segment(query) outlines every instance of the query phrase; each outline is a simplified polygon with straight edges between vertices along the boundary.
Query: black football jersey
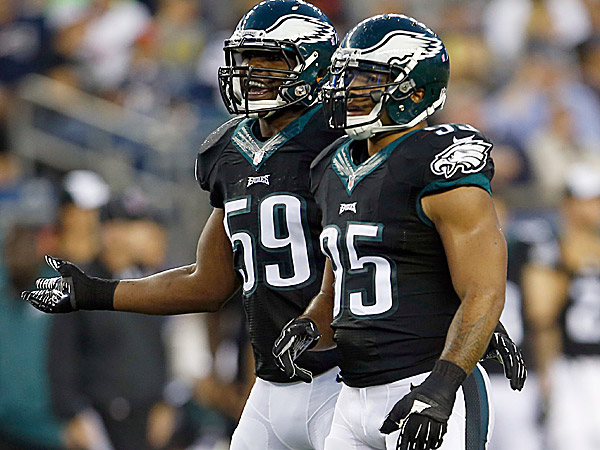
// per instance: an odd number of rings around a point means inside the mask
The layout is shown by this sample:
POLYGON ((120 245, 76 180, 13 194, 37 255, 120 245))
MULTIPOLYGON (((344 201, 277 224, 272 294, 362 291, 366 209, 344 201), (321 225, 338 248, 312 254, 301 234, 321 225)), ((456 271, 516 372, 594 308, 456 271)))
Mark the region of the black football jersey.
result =
MULTIPOLYGON (((268 381, 283 382, 291 381, 275 364, 271 349, 285 324, 302 313, 310 301, 319 292, 325 258, 319 250, 320 214, 310 190, 310 164, 317 155, 339 136, 338 132, 328 131, 321 107, 316 105, 277 134, 266 140, 258 139, 258 120, 239 117, 231 120, 212 133, 201 147, 196 164, 196 176, 202 188, 209 191, 211 204, 225 211, 225 229, 232 243, 234 254, 234 264, 242 282, 243 301, 256 365, 256 375, 268 381)), ((337 365, 336 351, 322 352, 307 352, 298 359, 298 364, 317 375, 337 365)))
POLYGON ((532 262, 560 271, 568 276, 567 298, 560 312, 558 319, 562 340, 562 353, 569 358, 600 355, 600 268, 597 263, 593 261, 573 271, 563 265, 562 250, 563 244, 560 237, 561 230, 555 230, 554 234, 547 239, 537 242, 533 253, 532 262))
POLYGON ((595 356, 600 355, 600 267, 596 266, 582 268, 575 273, 570 273, 570 282, 568 290, 568 298, 560 317, 559 323, 562 332, 563 354, 569 357, 586 356, 595 356))
POLYGON ((460 302, 453 288, 445 253, 439 234, 420 206, 420 200, 425 196, 466 185, 478 186, 490 192, 490 181, 493 175, 493 164, 490 154, 492 144, 475 128, 462 124, 447 124, 411 131, 367 159, 366 143, 342 138, 316 158, 312 167, 312 189, 323 216, 322 249, 331 260, 335 275, 334 319, 332 324, 341 358, 341 375, 346 385, 361 387, 387 383, 431 370, 442 352, 448 328, 460 302))

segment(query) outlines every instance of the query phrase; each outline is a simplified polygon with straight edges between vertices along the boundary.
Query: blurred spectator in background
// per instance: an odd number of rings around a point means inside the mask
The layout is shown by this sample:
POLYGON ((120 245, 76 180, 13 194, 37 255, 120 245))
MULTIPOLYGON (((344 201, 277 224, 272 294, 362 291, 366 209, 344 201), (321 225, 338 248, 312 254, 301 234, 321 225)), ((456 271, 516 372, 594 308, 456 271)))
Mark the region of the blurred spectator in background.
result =
POLYGON ((62 427, 58 419, 52 414, 47 373, 47 343, 49 339, 49 318, 24 306, 18 293, 26 286, 30 286, 41 275, 40 260, 44 251, 48 251, 41 239, 40 227, 23 223, 15 223, 10 228, 3 242, 2 261, 0 268, 0 450, 45 450, 62 448, 62 427))
MULTIPOLYGON (((490 130, 490 118, 486 115, 485 104, 485 91, 479 83, 460 80, 451 83, 451 93, 448 97, 444 109, 434 115, 434 123, 466 123, 471 124, 478 129, 490 130)), ((493 187, 504 187, 509 185, 528 181, 529 173, 529 163, 526 154, 517 147, 513 147, 508 142, 497 139, 494 133, 490 133, 490 139, 494 142, 499 142, 494 145, 494 153, 495 171, 493 183, 493 187)))
POLYGON ((556 450, 596 450, 600 442, 600 413, 596 406, 600 401, 598 382, 600 378, 600 167, 578 165, 569 170, 566 179, 566 194, 562 202, 560 228, 557 237, 538 243, 533 259, 526 269, 523 282, 528 316, 533 328, 534 345, 547 414, 548 443, 556 450))
POLYGON ((255 378, 254 373, 254 360, 248 338, 244 312, 241 298, 233 298, 219 312, 205 315, 206 324, 208 333, 208 343, 212 359, 209 370, 204 378, 200 379, 196 386, 196 394, 199 401, 221 411, 237 423, 255 378))
POLYGON ((21 170, 18 160, 8 151, 8 137, 6 131, 6 127, 0 126, 0 237, 2 229, 8 225, 13 215, 12 211, 18 207, 20 189, 22 185, 21 170))
POLYGON ((115 91, 126 78, 134 52, 134 44, 150 30, 151 18, 149 11, 145 6, 134 0, 49 0, 47 7, 48 21, 55 34, 55 50, 64 60, 75 64, 79 85, 90 91, 109 97, 114 95, 115 91))
POLYGON ((51 42, 50 35, 40 2, 32 0, 0 0, 0 129, 5 125, 6 115, 9 105, 13 104, 14 90, 19 82, 28 74, 43 71, 52 64, 51 42))
MULTIPOLYGON (((227 118, 218 91, 216 68, 223 64, 222 44, 239 17, 259 0, 0 0, 0 238, 11 231, 15 220, 28 223, 52 222, 58 201, 52 190, 55 174, 75 169, 90 169, 102 173, 114 192, 125 192, 130 186, 141 185, 151 204, 169 212, 169 264, 175 266, 194 257, 195 232, 211 210, 189 172, 201 140, 227 118), (60 83, 30 74, 46 74, 60 83)), ((510 246, 509 281, 518 284, 519 265, 530 260, 527 271, 549 273, 548 282, 583 287, 582 276, 551 266, 560 246, 548 237, 559 204, 564 217, 571 217, 571 200, 562 201, 567 167, 576 162, 593 165, 600 153, 600 0, 313 0, 332 19, 341 35, 356 22, 376 13, 397 12, 414 16, 440 31, 450 50, 453 69, 450 93, 444 110, 431 121, 471 123, 495 141, 496 174, 493 189, 504 197, 512 217, 505 226, 510 246)), ((206 448, 217 444, 237 417, 238 400, 245 396, 245 373, 243 329, 239 325, 241 312, 230 306, 219 315, 170 320, 169 329, 177 330, 169 345, 179 348, 177 358, 191 366, 186 403, 189 432, 206 448), (191 322, 201 330, 199 335, 184 331, 191 322)), ((61 237, 62 254, 83 266, 96 265, 105 251, 103 237, 111 241, 127 241, 130 249, 163 233, 152 220, 139 226, 133 237, 119 226, 99 224, 99 207, 111 198, 107 185, 90 196, 93 176, 74 173, 64 181, 78 186, 60 210, 61 237), (96 198, 95 204, 84 204, 86 198, 96 198)), ((549 334, 548 317, 553 301, 546 301, 528 314, 541 343, 549 334)), ((536 430, 498 422, 498 430, 512 426, 510 436, 527 443, 536 430)), ((514 396, 514 402, 535 401, 535 375, 531 374, 523 392, 514 396)), ((516 340, 520 327, 509 320, 520 315, 508 298, 504 319, 516 340)), ((159 238, 160 245, 137 247, 157 265, 166 244, 159 238)), ((516 450, 517 444, 497 440, 497 432, 489 450, 516 450)), ((566 231, 577 227, 563 225, 560 242, 571 242, 566 231)), ((41 241, 49 242, 54 235, 42 228, 41 241)), ((549 356, 543 345, 539 357, 543 362, 549 356)), ((595 313, 589 313, 581 323, 582 330, 595 313)), ((110 260, 119 260, 124 252, 116 251, 110 260)), ((0 404, 10 398, 0 391, 0 404)), ((588 248, 568 252, 588 254, 588 248)), ((43 325, 32 334, 45 332, 43 325)), ((556 422, 548 421, 550 433, 556 422)), ((518 410, 529 415, 529 407, 518 410)), ((50 438, 44 449, 54 445, 50 438)))
POLYGON ((185 101, 193 101, 194 87, 199 83, 195 77, 195 66, 204 47, 206 28, 200 17, 200 3, 195 0, 160 0, 156 16, 149 30, 135 47, 135 55, 132 61, 132 66, 126 79, 124 105, 138 111, 153 115, 155 109, 173 106, 185 101))
POLYGON ((532 179, 538 195, 533 200, 539 205, 557 205, 564 183, 564 168, 575 162, 598 159, 600 155, 600 104, 592 91, 581 83, 577 72, 572 71, 572 60, 562 53, 556 53, 552 48, 543 48, 530 53, 518 68, 512 80, 502 89, 488 100, 485 111, 489 131, 502 142, 507 142, 524 154, 531 165, 532 179))
POLYGON ((33 177, 26 173, 22 166, 21 161, 10 149, 6 131, 0 124, 0 241, 6 228, 10 226, 16 221, 23 221, 33 223, 50 223, 54 218, 56 205, 52 183, 47 178, 33 177))
POLYGON ((490 0, 487 4, 485 12, 483 16, 484 32, 489 47, 498 59, 498 68, 508 75, 512 64, 522 57, 531 41, 542 41, 567 51, 586 39, 592 31, 592 24, 589 10, 583 0, 490 0))
MULTIPOLYGON (((577 133, 576 120, 575 114, 571 114, 568 106, 562 102, 551 100, 548 106, 549 119, 547 124, 532 135, 527 144, 527 150, 533 169, 538 190, 540 203, 557 207, 565 187, 565 168, 577 163, 584 164, 600 164, 600 135, 592 139, 587 140, 577 133)), ((590 111, 588 116, 595 117, 600 121, 600 108, 597 113, 590 111)))
POLYGON ((246 397, 242 397, 241 383, 237 376, 244 368, 238 366, 238 355, 245 347, 239 348, 235 339, 239 325, 236 320, 218 320, 224 326, 215 333, 215 327, 206 323, 211 315, 199 314, 188 314, 168 317, 165 335, 173 381, 168 384, 167 394, 172 404, 179 405, 180 419, 177 442, 193 440, 190 448, 196 450, 208 450, 228 448, 231 435, 239 417, 240 410, 246 397), (224 330, 227 326, 233 328, 224 330), (242 405, 237 405, 240 400, 242 405))
POLYGON ((190 433, 194 441, 190 448, 196 450, 228 449, 231 436, 236 425, 255 378, 254 371, 254 361, 245 323, 245 314, 241 306, 241 299, 235 297, 217 313, 205 314, 187 314, 168 317, 165 336, 168 349, 169 363, 173 380, 168 387, 169 396, 173 398, 172 403, 181 405, 182 421, 180 433, 190 433))
MULTIPOLYGON (((600 101, 600 26, 596 34, 578 46, 577 50, 579 64, 580 64, 582 75, 582 81, 596 94, 596 99, 600 101)), ((600 4, 598 4, 598 9, 600 9, 600 4)))
MULTIPOLYGON (((71 448, 128 450, 164 449, 174 433, 176 419, 174 410, 163 400, 163 390, 167 382, 167 368, 161 332, 164 319, 160 317, 129 314, 116 315, 110 311, 100 314, 83 314, 54 317, 51 329, 49 366, 54 409, 59 416, 68 422, 66 437, 71 448)), ((108 201, 109 189, 95 173, 76 170, 65 177, 65 200, 61 206, 60 255, 66 258, 73 258, 98 277, 123 277, 140 276, 161 266, 165 258, 166 240, 164 232, 157 223, 138 215, 143 211, 135 210, 136 203, 108 201), (102 211, 104 222, 100 221, 102 211)))
POLYGON ((491 361, 484 361, 483 364, 490 377, 491 389, 495 411, 494 429, 489 444, 489 450, 547 450, 543 445, 543 434, 538 420, 539 412, 539 388, 531 346, 531 332, 527 319, 523 303, 522 283, 521 283, 523 268, 529 259, 529 253, 536 242, 547 239, 551 232, 547 222, 534 218, 525 218, 515 219, 502 197, 495 192, 494 199, 496 209, 508 246, 508 265, 505 306, 500 319, 514 341, 521 349, 528 370, 526 386, 521 392, 513 391, 507 383, 501 366, 491 361))
POLYGON ((57 233, 59 241, 59 251, 61 256, 73 258, 83 265, 89 265, 96 260, 101 250, 101 235, 100 208, 108 204, 110 197, 110 188, 99 175, 94 172, 86 170, 77 170, 68 173, 63 180, 63 188, 61 192, 61 203, 58 215, 58 228, 57 233))

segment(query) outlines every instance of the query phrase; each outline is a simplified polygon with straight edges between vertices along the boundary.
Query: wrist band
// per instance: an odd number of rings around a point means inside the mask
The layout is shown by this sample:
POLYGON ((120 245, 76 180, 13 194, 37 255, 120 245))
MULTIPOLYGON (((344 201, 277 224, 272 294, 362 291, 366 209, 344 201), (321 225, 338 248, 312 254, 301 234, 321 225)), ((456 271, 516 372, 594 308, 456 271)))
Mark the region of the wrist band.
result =
POLYGON ((431 374, 438 378, 443 383, 454 389, 453 392, 456 392, 467 376, 466 372, 459 366, 449 361, 443 360, 438 360, 435 364, 431 374))
POLYGON ((119 280, 111 280, 93 277, 89 277, 90 295, 82 298, 76 298, 77 306, 79 309, 88 310, 114 310, 114 306, 113 302, 114 298, 114 293, 119 282, 119 280))

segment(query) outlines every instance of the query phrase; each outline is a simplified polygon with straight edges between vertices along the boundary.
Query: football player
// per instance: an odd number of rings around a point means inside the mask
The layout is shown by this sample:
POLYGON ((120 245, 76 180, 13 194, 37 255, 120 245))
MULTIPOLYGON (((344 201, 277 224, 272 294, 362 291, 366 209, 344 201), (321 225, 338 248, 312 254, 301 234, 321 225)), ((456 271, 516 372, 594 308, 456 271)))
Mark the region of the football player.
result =
POLYGON ((280 356, 281 363, 290 370, 291 379, 278 369, 270 347, 284 325, 302 313, 309 301, 319 290, 325 257, 319 250, 320 214, 309 186, 309 166, 317 154, 342 134, 342 130, 329 130, 321 105, 317 104, 317 91, 325 81, 330 58, 338 43, 335 29, 319 9, 301 0, 269 0, 258 4, 244 16, 225 46, 227 65, 219 70, 222 98, 231 113, 241 114, 218 129, 204 142, 198 155, 196 175, 202 188, 208 190, 214 210, 199 238, 196 263, 137 280, 104 280, 90 277, 68 262, 48 258, 49 264, 60 272, 60 277, 38 280, 38 290, 23 293, 23 297, 40 310, 48 312, 68 312, 79 309, 108 309, 155 314, 168 314, 217 310, 241 287, 255 359, 257 378, 231 443, 231 449, 321 449, 329 429, 340 384, 335 382, 337 357, 333 351, 304 354, 292 365, 294 357, 291 350, 280 356), (312 385, 299 382, 312 380, 312 385))
MULTIPOLYGON (((303 316, 287 325, 273 348, 277 358, 293 348, 293 356, 314 345, 315 329, 323 334, 315 350, 337 344, 343 386, 337 401, 332 427, 325 449, 484 449, 492 417, 487 390, 487 376, 477 363, 485 352, 504 304, 506 273, 506 243, 499 226, 490 189, 493 167, 490 151, 493 145, 477 130, 468 124, 427 125, 426 119, 444 105, 449 74, 448 54, 440 38, 424 25, 405 15, 387 14, 368 18, 350 30, 332 59, 330 82, 324 87, 324 100, 331 127, 347 132, 312 162, 312 190, 322 213, 321 249, 328 257, 321 290, 303 316)), ((520 390, 525 377, 524 364, 515 361, 515 388, 520 390)), ((493 337, 499 348, 507 343, 500 332, 493 337)), ((521 358, 515 348, 512 355, 521 358)))
POLYGON ((159 314, 167 314, 218 310, 241 287, 255 361, 256 380, 231 442, 231 449, 322 449, 325 437, 329 430, 336 399, 341 386, 336 380, 336 355, 334 351, 303 355, 302 368, 291 380, 277 368, 271 351, 273 342, 285 324, 302 313, 310 299, 318 292, 325 259, 319 250, 320 227, 318 209, 309 188, 310 163, 320 151, 341 135, 341 131, 329 130, 321 106, 317 101, 317 91, 325 81, 331 57, 338 44, 335 28, 318 8, 301 0, 268 0, 256 5, 242 18, 233 34, 225 43, 226 65, 219 70, 221 94, 229 112, 239 115, 213 132, 202 145, 197 158, 196 175, 202 188, 209 191, 213 211, 199 239, 195 264, 170 270, 142 279, 115 281, 89 277, 68 262, 48 257, 49 264, 60 272, 61 277, 39 280, 37 291, 23 293, 24 298, 45 312, 67 312, 79 309, 104 309, 159 314), (312 385, 298 382, 314 378, 312 385))
POLYGON ((559 208, 560 218, 557 228, 543 240, 537 241, 523 275, 524 294, 529 320, 533 327, 532 343, 535 347, 546 416, 545 421, 547 439, 553 449, 560 450, 575 449, 588 450, 597 449, 600 441, 600 415, 594 410, 600 399, 598 384, 600 370, 600 166, 581 162, 568 168, 565 175, 565 193, 559 208))

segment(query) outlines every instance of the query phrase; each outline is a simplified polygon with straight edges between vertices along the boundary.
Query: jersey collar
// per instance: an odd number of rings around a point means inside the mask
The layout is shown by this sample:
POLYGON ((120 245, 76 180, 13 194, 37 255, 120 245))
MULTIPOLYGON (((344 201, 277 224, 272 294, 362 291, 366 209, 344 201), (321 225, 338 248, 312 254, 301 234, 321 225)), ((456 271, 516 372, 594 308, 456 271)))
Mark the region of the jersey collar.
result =
POLYGON ((308 110, 301 116, 289 124, 281 131, 265 141, 258 140, 253 131, 253 127, 258 119, 251 118, 247 118, 241 121, 237 126, 232 135, 231 141, 236 148, 257 171, 269 157, 290 140, 302 132, 311 118, 321 107, 321 105, 316 105, 308 110))
POLYGON ((333 169, 340 179, 345 187, 349 196, 353 191, 360 181, 386 161, 391 153, 401 142, 414 133, 420 130, 413 130, 390 143, 358 165, 353 162, 350 145, 355 141, 351 139, 345 142, 337 149, 332 158, 332 165, 333 169))

